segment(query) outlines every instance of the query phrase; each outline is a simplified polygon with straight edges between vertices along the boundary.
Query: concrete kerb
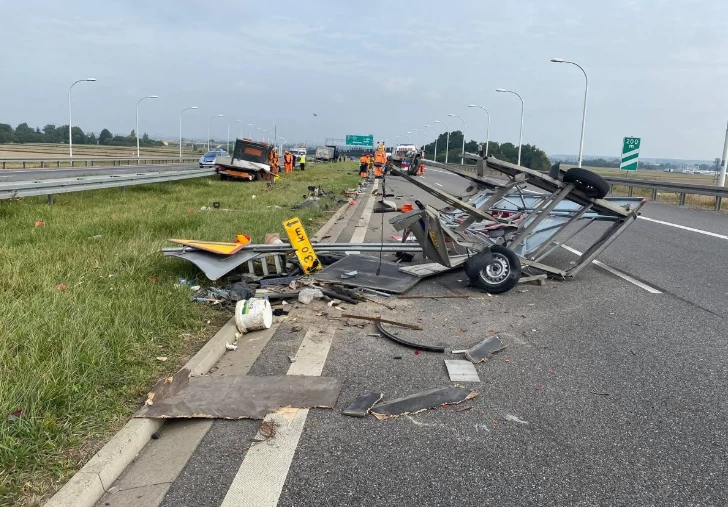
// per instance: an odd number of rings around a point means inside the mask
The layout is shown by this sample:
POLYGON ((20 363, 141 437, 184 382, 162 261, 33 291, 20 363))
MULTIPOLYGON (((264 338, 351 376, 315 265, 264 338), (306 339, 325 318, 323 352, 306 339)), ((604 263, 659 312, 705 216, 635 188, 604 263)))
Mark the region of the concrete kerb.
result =
MULTIPOLYGON (((45 507, 93 507, 150 440, 151 436, 163 426, 165 420, 133 418, 115 435, 52 497, 45 503, 45 507)), ((230 319, 185 365, 193 375, 205 374, 215 365, 226 352, 226 342, 233 342, 236 330, 234 319, 230 319)), ((315 235, 314 239, 324 236, 345 213, 350 208, 357 208, 348 204, 343 205, 315 235)))

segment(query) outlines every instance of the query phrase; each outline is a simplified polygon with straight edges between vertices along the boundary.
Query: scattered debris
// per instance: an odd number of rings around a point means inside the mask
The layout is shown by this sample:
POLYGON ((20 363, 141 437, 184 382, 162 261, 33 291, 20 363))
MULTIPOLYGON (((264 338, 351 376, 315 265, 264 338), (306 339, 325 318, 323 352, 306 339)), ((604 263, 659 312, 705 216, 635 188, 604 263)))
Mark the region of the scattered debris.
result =
POLYGON ((447 295, 424 295, 402 296, 398 296, 398 299, 443 299, 458 298, 467 299, 473 296, 466 294, 451 294, 447 295))
POLYGON ((420 412, 447 404, 458 404, 470 399, 477 397, 478 393, 470 390, 456 387, 457 388, 438 388, 425 391, 405 397, 382 403, 371 409, 371 413, 380 420, 411 414, 416 414, 420 412))
POLYGON ((314 275, 315 279, 320 282, 341 283, 351 286, 368 288, 400 294, 409 290, 419 282, 420 278, 399 271, 399 264, 381 261, 377 258, 351 254, 326 267, 314 275), (353 278, 343 279, 341 275, 357 270, 357 276, 353 278))
POLYGON ((393 321, 382 318, 378 316, 370 317, 372 316, 365 316, 349 314, 345 314, 341 316, 346 318, 366 320, 375 322, 380 323, 384 323, 393 325, 401 327, 408 329, 420 331, 424 329, 420 326, 393 321))
POLYGON ((272 311, 273 316, 283 316, 288 315, 289 311, 284 310, 280 308, 277 308, 272 311))
POLYGON ((445 360, 445 364, 447 369, 450 381, 455 382, 480 382, 478 374, 473 363, 465 360, 445 360))
POLYGON ((158 418, 208 418, 241 419, 246 418, 263 419, 265 415, 282 407, 309 408, 331 408, 335 405, 343 382, 337 379, 326 377, 281 375, 283 376, 190 376, 190 369, 183 369, 174 376, 158 382, 153 391, 148 394, 147 404, 135 414, 135 417, 158 418))
POLYGON ((521 424, 528 425, 529 423, 513 415, 509 414, 505 416, 505 420, 518 423, 521 424))
POLYGON ((471 406, 467 406, 456 410, 456 412, 462 412, 470 410, 474 407, 471 406))
POLYGON ((277 429, 277 425, 275 421, 263 421, 260 426, 259 430, 259 434, 261 435, 266 439, 273 438, 276 434, 277 429))
POLYGON ((356 276, 357 276, 358 272, 355 270, 351 271, 350 271, 342 273, 341 276, 342 279, 352 278, 356 276))
POLYGON ((303 331, 303 327, 299 325, 295 325, 291 327, 291 331, 292 333, 301 331, 302 329, 303 331))
POLYGON ((241 281, 233 284, 229 289, 228 296, 230 300, 236 302, 242 300, 246 300, 251 298, 255 296, 255 289, 246 283, 241 281))
POLYGON ((55 287, 59 290, 62 291, 63 291, 67 290, 68 286, 64 284, 60 284, 55 287))
POLYGON ((162 362, 166 362, 168 358, 165 356, 159 356, 155 358, 158 361, 162 362))
POLYGON ((454 354, 462 354, 468 352, 468 349, 463 349, 461 350, 451 350, 451 353, 454 354))
POLYGON ((496 336, 490 336, 467 351, 465 357, 473 363, 477 363, 485 361, 491 357, 494 354, 501 351, 506 348, 496 336))
POLYGON ((590 393, 595 395, 602 396, 608 396, 611 394, 607 392, 590 391, 590 393))
POLYGON ((292 363, 296 362, 296 357, 294 356, 289 355, 287 356, 290 363, 292 363))
POLYGON ((373 393, 371 394, 365 395, 358 397, 345 408, 342 412, 345 415, 356 417, 366 417, 370 411, 383 397, 383 393, 373 393))
POLYGON ((383 320, 379 320, 376 324, 378 331, 387 338, 400 344, 415 349, 415 354, 418 355, 422 349, 423 350, 431 352, 444 353, 446 347, 442 346, 438 346, 417 344, 403 339, 385 330, 381 323, 386 322, 390 322, 383 320))
POLYGON ((155 432, 151 435, 151 439, 152 439, 156 440, 161 438, 161 434, 158 430, 157 432, 155 432))
POLYGON ((231 351, 233 351, 237 350, 238 346, 234 344, 231 344, 226 342, 226 350, 231 351))
POLYGON ((309 304, 315 299, 322 299, 324 296, 323 292, 320 289, 306 288, 300 291, 298 295, 298 301, 304 304, 309 304))
POLYGON ((44 227, 46 225, 44 221, 35 221, 35 227, 44 227))
POLYGON ((14 422, 18 420, 19 420, 22 415, 22 409, 18 409, 7 416, 7 421, 10 422, 14 422))

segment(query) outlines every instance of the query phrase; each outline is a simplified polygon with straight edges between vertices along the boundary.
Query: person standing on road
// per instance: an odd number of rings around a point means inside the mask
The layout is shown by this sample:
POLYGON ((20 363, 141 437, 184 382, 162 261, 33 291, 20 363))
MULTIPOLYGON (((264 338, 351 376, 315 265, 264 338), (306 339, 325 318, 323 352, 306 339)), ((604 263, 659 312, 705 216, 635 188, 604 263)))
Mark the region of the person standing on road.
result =
POLYGON ((383 178, 383 170, 386 163, 386 154, 385 149, 383 143, 379 143, 374 157, 375 175, 376 178, 383 178))
POLYGON ((288 150, 286 150, 284 156, 284 162, 285 172, 290 174, 293 170, 294 161, 293 156, 288 150))
POLYGON ((366 178, 368 169, 368 158, 366 154, 363 154, 360 158, 360 163, 359 174, 361 178, 366 178))
POLYGON ((301 171, 305 171, 306 155, 305 153, 302 153, 300 157, 300 169, 301 171))

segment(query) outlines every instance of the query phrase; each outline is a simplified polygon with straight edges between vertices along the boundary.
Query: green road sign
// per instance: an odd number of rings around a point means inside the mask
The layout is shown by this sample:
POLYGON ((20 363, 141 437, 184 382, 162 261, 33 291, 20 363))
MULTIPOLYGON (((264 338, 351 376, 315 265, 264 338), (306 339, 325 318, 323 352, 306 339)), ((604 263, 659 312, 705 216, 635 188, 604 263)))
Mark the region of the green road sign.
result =
POLYGON ((623 145, 621 157, 620 169, 626 171, 636 171, 638 166, 639 148, 640 150, 641 139, 634 137, 625 137, 623 140, 623 145))
POLYGON ((346 135, 346 145, 353 146, 373 146, 373 135, 364 136, 360 135, 346 135))

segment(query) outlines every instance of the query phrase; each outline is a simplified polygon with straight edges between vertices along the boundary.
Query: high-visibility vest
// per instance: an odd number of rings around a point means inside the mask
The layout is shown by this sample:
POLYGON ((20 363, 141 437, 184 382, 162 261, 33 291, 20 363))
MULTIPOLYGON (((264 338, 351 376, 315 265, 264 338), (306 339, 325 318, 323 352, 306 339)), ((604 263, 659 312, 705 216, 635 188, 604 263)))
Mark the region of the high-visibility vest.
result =
POLYGON ((284 156, 284 160, 286 164, 290 164, 292 161, 292 154, 288 153, 287 152, 284 156))
POLYGON ((306 155, 304 154, 303 153, 300 157, 300 162, 301 164, 305 164, 306 162, 306 155))

